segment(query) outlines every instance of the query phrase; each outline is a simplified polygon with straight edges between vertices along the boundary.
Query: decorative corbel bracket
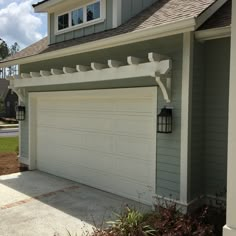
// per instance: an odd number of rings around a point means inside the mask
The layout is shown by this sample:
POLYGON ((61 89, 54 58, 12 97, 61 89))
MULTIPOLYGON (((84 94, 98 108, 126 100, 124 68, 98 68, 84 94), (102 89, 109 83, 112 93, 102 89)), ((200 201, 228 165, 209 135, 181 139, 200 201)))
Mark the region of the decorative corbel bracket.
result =
POLYGON ((169 77, 163 78, 162 79, 160 75, 156 75, 155 78, 156 81, 162 92, 164 99, 167 102, 165 103, 170 103, 171 101, 171 78, 169 77))
POLYGON ((9 90, 10 89, 15 92, 20 100, 20 103, 21 101, 24 105, 25 103, 25 98, 26 96, 25 89, 20 88, 22 89, 17 89, 11 86, 9 86, 9 90))
POLYGON ((155 73, 154 73, 153 77, 155 78, 156 82, 160 88, 162 92, 164 100, 168 103, 172 102, 171 101, 171 79, 172 61, 167 57, 159 54, 153 53, 149 53, 148 56, 149 61, 152 62, 158 62, 159 66, 159 70, 155 73))
POLYGON ((17 95, 21 103, 25 104, 25 100, 26 94, 25 89, 21 88, 15 88, 14 86, 14 82, 13 84, 14 79, 18 79, 18 76, 16 75, 14 76, 10 76, 6 78, 9 82, 9 84, 8 88, 15 92, 17 95))

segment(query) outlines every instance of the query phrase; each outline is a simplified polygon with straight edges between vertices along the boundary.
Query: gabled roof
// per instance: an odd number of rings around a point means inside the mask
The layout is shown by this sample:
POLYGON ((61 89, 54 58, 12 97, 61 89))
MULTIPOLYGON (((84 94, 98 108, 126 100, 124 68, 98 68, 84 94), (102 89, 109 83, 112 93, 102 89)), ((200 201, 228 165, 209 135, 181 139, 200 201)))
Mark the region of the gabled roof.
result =
POLYGON ((0 79, 0 98, 4 100, 5 100, 6 96, 7 96, 8 90, 9 81, 8 81, 5 79, 0 79))
POLYGON ((214 14, 197 30, 204 30, 223 27, 229 26, 231 25, 232 11, 232 0, 229 0, 214 14))
POLYGON ((23 58, 39 54, 44 52, 48 47, 48 38, 46 37, 42 39, 26 48, 9 57, 2 61, 2 62, 6 61, 10 61, 15 60, 19 58, 23 58))
MULTIPOLYGON (((67 48, 74 46, 82 45, 99 40, 108 39, 117 36, 139 32, 149 29, 153 29, 159 27, 191 19, 196 19, 200 16, 212 5, 218 1, 216 0, 159 0, 151 6, 134 17, 127 22, 117 28, 94 34, 58 43, 50 45, 47 45, 47 38, 45 38, 18 53, 13 56, 9 57, 1 62, 2 63, 13 61, 15 60, 51 52, 67 48)), ((46 1, 44 1, 39 3, 40 4, 46 1)))

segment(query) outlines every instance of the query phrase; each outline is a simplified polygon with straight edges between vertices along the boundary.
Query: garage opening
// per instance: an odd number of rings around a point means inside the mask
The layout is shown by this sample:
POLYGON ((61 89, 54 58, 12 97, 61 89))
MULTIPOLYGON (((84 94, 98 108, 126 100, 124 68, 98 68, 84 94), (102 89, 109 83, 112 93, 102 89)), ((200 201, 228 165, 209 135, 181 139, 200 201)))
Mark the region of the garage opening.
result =
POLYGON ((31 109, 36 113, 32 117, 31 124, 34 124, 34 139, 36 149, 34 157, 37 169, 109 192, 150 205, 152 204, 152 198, 155 193, 156 163, 156 128, 157 106, 157 87, 114 89, 80 91, 58 92, 34 93, 30 94, 30 99, 34 99, 36 107, 31 109))

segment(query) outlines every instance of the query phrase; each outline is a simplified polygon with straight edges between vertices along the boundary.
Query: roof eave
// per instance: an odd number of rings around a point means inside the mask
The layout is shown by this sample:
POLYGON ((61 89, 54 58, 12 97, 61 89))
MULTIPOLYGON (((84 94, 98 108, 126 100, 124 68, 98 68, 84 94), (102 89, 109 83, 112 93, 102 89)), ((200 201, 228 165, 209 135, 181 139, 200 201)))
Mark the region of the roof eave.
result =
POLYGON ((187 19, 178 21, 173 23, 169 23, 154 27, 151 27, 146 29, 120 35, 87 43, 66 48, 46 53, 39 54, 32 56, 22 58, 5 62, 0 63, 0 67, 7 67, 13 65, 19 65, 24 64, 46 60, 78 54, 108 48, 129 44, 157 38, 160 38, 192 31, 196 30, 196 22, 195 18, 189 18, 187 19))
POLYGON ((208 29, 197 31, 195 33, 195 37, 198 41, 202 42, 210 40, 222 38, 231 37, 231 26, 226 26, 224 27, 220 27, 216 28, 208 29))
POLYGON ((36 3, 36 5, 32 5, 34 9, 35 13, 43 13, 48 12, 48 9, 56 4, 61 3, 59 2, 63 2, 63 0, 49 0, 51 1, 47 1, 43 3, 37 5, 36 3))

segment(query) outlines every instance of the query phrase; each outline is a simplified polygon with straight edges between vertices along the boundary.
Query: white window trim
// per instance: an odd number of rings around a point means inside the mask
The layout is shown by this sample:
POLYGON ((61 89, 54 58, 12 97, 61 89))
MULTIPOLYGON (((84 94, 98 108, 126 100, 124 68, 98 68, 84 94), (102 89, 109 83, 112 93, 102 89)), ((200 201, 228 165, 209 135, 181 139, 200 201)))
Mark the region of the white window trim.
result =
POLYGON ((59 14, 55 14, 55 20, 54 29, 55 35, 59 35, 65 33, 75 30, 83 28, 88 26, 93 25, 104 22, 106 18, 106 0, 93 0, 95 1, 91 1, 83 5, 79 5, 79 6, 68 11, 57 13, 59 14), (95 19, 90 21, 87 21, 86 8, 90 5, 96 3, 96 2, 100 2, 100 18, 95 19), (83 8, 83 23, 73 26, 72 25, 72 12, 82 8, 83 8), (67 14, 69 15, 69 27, 66 28, 61 30, 58 30, 58 17, 63 15, 67 14))
POLYGON ((56 32, 61 32, 70 28, 71 15, 69 11, 65 12, 62 13, 57 15, 56 18, 56 22, 55 29, 58 31, 56 32), (69 24, 68 28, 62 29, 63 30, 58 30, 58 19, 61 15, 62 16, 66 14, 68 14, 69 18, 68 21, 69 19, 69 24))

